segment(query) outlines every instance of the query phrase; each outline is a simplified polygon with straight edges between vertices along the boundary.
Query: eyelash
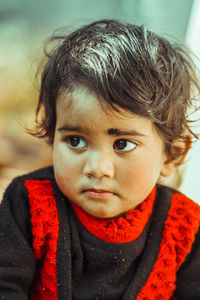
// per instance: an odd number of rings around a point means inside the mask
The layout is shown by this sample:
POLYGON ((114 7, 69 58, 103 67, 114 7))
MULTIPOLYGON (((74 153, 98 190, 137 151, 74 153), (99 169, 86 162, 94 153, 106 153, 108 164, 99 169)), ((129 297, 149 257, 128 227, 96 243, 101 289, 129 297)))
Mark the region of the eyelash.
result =
POLYGON ((126 139, 120 139, 116 140, 113 146, 113 148, 116 150, 114 151, 121 152, 129 152, 135 149, 137 145, 136 143, 126 139), (125 146, 126 147, 128 143, 129 147, 129 149, 128 150, 116 149, 115 147, 118 142, 118 146, 123 146, 121 147, 125 146), (130 145, 131 145, 133 146, 130 147, 130 145))
POLYGON ((69 136, 66 138, 65 139, 65 140, 70 148, 75 149, 82 149, 86 148, 86 146, 78 148, 74 145, 74 146, 71 144, 69 144, 73 142, 71 141, 75 141, 75 139, 79 141, 80 143, 80 139, 82 142, 83 140, 86 145, 87 145, 87 144, 83 138, 79 136, 73 135, 74 136, 69 136))
MULTIPOLYGON (((123 139, 121 138, 116 140, 113 145, 113 149, 117 152, 129 152, 135 149, 137 145, 138 144, 127 139, 123 139), (127 143, 129 146, 129 148, 130 149, 126 150, 123 149, 127 147, 127 143), (117 149, 117 144, 118 144, 119 148, 117 149), (121 147, 123 148, 119 149, 121 147)), ((68 147, 76 150, 79 150, 87 148, 87 142, 84 140, 85 139, 79 136, 73 135, 72 136, 68 136, 65 140, 67 143, 68 147), (81 143, 79 142, 84 142, 84 145, 80 147, 76 147, 81 143), (72 145, 72 144, 74 141, 76 145, 72 145)))

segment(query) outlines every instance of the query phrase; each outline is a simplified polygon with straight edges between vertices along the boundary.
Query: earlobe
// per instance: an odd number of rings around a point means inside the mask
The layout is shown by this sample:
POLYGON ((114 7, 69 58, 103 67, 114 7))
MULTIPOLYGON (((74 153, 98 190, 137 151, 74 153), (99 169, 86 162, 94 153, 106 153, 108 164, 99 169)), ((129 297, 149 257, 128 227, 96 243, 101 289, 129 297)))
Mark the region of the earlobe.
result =
POLYGON ((173 161, 166 161, 163 166, 161 170, 160 175, 163 177, 168 177, 175 173, 176 171, 179 167, 180 166, 173 161))
POLYGON ((176 172, 179 167, 183 164, 186 157, 190 149, 192 144, 192 140, 190 136, 186 136, 184 140, 176 140, 172 145, 172 153, 174 153, 174 156, 168 157, 166 159, 161 170, 160 175, 164 177, 166 177, 170 176, 176 172))

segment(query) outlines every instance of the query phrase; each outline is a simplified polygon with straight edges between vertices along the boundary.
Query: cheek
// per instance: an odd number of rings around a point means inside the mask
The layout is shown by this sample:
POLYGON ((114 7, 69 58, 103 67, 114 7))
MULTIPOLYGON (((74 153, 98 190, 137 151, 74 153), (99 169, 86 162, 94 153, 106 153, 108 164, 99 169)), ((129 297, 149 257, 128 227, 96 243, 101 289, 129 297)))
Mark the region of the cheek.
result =
POLYGON ((142 187, 146 179, 146 174, 144 174, 144 172, 143 168, 139 167, 129 165, 126 172, 122 173, 121 171, 120 174, 120 181, 121 185, 125 187, 127 189, 132 190, 134 186, 134 190, 138 185, 138 188, 141 188, 141 185, 142 187))
POLYGON ((128 190, 129 188, 130 192, 134 187, 134 190, 142 191, 143 189, 150 188, 156 184, 159 176, 160 174, 160 162, 156 163, 155 164, 155 159, 149 158, 148 160, 146 155, 144 159, 137 159, 133 161, 129 161, 129 163, 125 166, 124 166, 123 170, 119 171, 119 175, 121 186, 126 188, 128 190))
POLYGON ((78 163, 72 156, 69 151, 62 151, 62 147, 55 147, 54 149, 53 158, 54 172, 57 183, 63 192, 64 192, 72 187, 72 183, 76 182, 77 180, 80 169, 80 165, 78 168, 78 163))

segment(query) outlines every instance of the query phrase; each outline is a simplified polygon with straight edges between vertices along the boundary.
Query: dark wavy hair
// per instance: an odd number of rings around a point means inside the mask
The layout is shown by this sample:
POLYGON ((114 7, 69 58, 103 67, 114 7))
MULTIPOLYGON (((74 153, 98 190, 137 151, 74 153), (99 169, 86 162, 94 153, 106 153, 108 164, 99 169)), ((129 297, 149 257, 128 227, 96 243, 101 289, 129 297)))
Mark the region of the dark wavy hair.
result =
POLYGON ((49 42, 54 42, 53 50, 46 52, 47 60, 42 73, 41 86, 36 115, 37 126, 34 134, 40 137, 46 137, 49 143, 53 144, 56 121, 56 102, 61 92, 70 92, 77 83, 87 87, 98 96, 99 100, 115 110, 119 107, 148 118, 153 121, 158 131, 165 143, 166 153, 171 156, 175 155, 172 151, 172 142, 178 139, 184 139, 186 130, 192 136, 198 138, 192 130, 188 118, 188 110, 192 108, 195 91, 199 93, 200 89, 197 78, 194 64, 187 49, 175 42, 170 42, 143 27, 114 20, 101 20, 84 26, 69 34, 55 35, 50 38, 49 42), (37 119, 42 107, 44 108, 42 119, 37 119))

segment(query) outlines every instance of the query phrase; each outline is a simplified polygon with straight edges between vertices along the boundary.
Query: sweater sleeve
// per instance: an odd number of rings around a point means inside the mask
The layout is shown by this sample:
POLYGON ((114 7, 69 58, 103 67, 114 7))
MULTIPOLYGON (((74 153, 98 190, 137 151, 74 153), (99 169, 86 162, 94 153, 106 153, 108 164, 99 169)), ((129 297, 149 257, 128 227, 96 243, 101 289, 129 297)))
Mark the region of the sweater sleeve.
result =
POLYGON ((181 267, 177 274, 176 291, 176 296, 178 300, 199 300, 200 298, 200 228, 196 235, 196 239, 192 247, 192 249, 189 255, 187 256, 185 261, 181 267))
POLYGON ((9 300, 25 300, 29 299, 31 286, 34 278, 36 265, 34 256, 31 245, 32 245, 32 238, 28 199, 26 194, 26 190, 22 179, 17 178, 10 184, 5 193, 0 208, 0 299, 9 300))

